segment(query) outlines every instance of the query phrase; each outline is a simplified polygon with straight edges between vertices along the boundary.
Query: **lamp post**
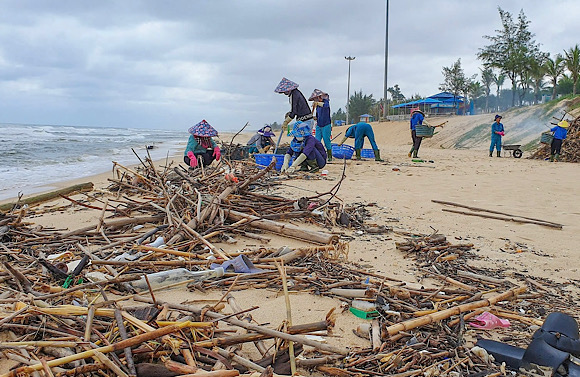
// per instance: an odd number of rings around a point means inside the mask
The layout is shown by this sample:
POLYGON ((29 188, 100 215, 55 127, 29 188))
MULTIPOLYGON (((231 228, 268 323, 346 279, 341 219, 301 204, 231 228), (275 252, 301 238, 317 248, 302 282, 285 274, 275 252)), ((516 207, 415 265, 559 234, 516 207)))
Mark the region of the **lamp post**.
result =
POLYGON ((386 25, 385 48, 385 61, 384 84, 384 99, 383 114, 383 118, 385 121, 388 113, 387 110, 387 104, 388 86, 387 82, 388 64, 388 22, 389 16, 388 18, 389 8, 389 0, 386 0, 386 25))
POLYGON ((347 58, 345 55, 345 59, 348 60, 348 75, 347 94, 346 113, 346 123, 348 126, 349 122, 349 110, 350 90, 350 71, 351 61, 355 59, 355 57, 348 56, 347 58))

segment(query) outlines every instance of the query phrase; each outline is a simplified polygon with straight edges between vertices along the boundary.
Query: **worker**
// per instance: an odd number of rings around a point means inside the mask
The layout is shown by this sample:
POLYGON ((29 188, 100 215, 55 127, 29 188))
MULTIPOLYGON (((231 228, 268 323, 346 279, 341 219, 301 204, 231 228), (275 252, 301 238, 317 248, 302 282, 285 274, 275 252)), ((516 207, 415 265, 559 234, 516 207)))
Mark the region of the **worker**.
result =
POLYGON ((298 84, 284 77, 275 89, 275 92, 287 95, 289 97, 289 101, 291 105, 291 110, 286 113, 284 121, 282 125, 282 130, 286 128, 291 121, 295 119, 298 122, 303 122, 311 130, 314 124, 313 116, 307 101, 302 93, 298 88, 298 84))
POLYGON ((328 162, 332 161, 331 131, 332 130, 331 113, 328 94, 316 88, 308 100, 313 101, 313 106, 316 112, 316 127, 315 136, 318 141, 323 141, 326 148, 327 158, 328 162))
POLYGON ((187 130, 190 134, 188 142, 184 152, 184 162, 192 168, 196 168, 200 165, 207 166, 211 164, 214 160, 214 159, 219 161, 221 157, 221 153, 220 149, 212 138, 213 137, 218 136, 218 132, 205 120, 202 121, 191 127, 187 130))
POLYGON ((321 142, 312 136, 310 127, 304 122, 296 122, 293 127, 291 134, 293 138, 290 144, 290 147, 285 155, 282 167, 281 172, 293 173, 298 167, 302 171, 307 171, 313 173, 326 166, 326 155, 324 147, 321 142), (295 157, 291 167, 289 165, 291 157, 295 157))
POLYGON ((409 157, 417 158, 419 149, 422 141, 422 137, 418 137, 416 134, 416 125, 423 125, 425 117, 425 115, 418 107, 411 109, 410 127, 412 139, 412 147, 408 154, 408 158, 409 157))
POLYGON ((247 143, 249 153, 267 153, 271 147, 275 147, 275 143, 273 139, 275 135, 272 131, 271 126, 265 124, 265 126, 256 132, 256 133, 247 143))
POLYGON ((569 122, 567 120, 563 120, 550 130, 554 132, 552 141, 551 143, 550 162, 558 161, 561 153, 561 149, 563 141, 567 136, 567 131, 569 126, 569 122))
POLYGON ((380 151, 375 141, 374 134, 372 127, 370 124, 364 122, 360 122, 351 126, 346 130, 345 135, 339 145, 341 145, 349 138, 355 138, 355 149, 356 159, 359 160, 361 159, 361 152, 364 145, 364 138, 367 137, 371 145, 374 153, 375 161, 383 161, 380 156, 380 151))
POLYGON ((497 152, 497 157, 501 157, 502 138, 505 134, 504 127, 501 122, 502 116, 498 115, 495 115, 494 122, 492 125, 491 134, 491 142, 489 154, 489 157, 493 157, 494 146, 497 152))

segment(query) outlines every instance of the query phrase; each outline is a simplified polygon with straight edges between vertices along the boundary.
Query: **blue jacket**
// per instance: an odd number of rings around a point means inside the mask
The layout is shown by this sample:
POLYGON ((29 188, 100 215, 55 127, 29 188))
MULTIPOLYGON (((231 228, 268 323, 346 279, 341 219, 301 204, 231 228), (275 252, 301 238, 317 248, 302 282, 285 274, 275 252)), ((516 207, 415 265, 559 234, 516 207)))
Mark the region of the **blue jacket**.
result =
POLYGON ((415 112, 411 118, 410 121, 410 129, 412 130, 416 130, 416 126, 418 125, 422 125, 423 119, 424 121, 424 116, 420 113, 419 112, 415 112))
MULTIPOLYGON (((206 152, 209 148, 207 149, 202 147, 197 141, 193 135, 190 135, 189 138, 187 145, 184 152, 184 156, 186 156, 189 150, 190 151, 191 151, 195 154, 202 154, 206 152)), ((215 148, 216 144, 212 138, 211 141, 211 149, 215 148)))
POLYGON ((500 137, 502 136, 495 133, 496 132, 500 132, 504 131, 504 127, 502 123, 499 123, 495 122, 492 124, 491 133, 492 137, 500 137))
POLYGON ((322 107, 318 107, 316 108, 317 120, 317 124, 319 127, 323 127, 331 124, 331 118, 329 100, 324 98, 323 102, 323 106, 322 107))
POLYGON ((567 129, 559 126, 556 126, 552 128, 551 131, 554 132, 554 138, 557 139, 562 140, 566 139, 567 135, 567 129))

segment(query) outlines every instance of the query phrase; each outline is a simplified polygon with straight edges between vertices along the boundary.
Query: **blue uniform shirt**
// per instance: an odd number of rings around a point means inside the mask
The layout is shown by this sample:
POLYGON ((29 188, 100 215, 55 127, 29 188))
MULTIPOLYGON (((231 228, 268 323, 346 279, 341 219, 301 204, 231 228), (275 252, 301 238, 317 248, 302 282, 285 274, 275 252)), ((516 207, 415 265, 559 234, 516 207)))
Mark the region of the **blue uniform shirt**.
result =
POLYGON ((504 127, 502 123, 500 123, 494 122, 492 125, 492 131, 491 129, 492 137, 500 137, 502 136, 495 133, 496 132, 500 132, 504 131, 504 127))
POLYGON ((556 126, 552 128, 551 131, 554 132, 554 138, 557 139, 562 140, 566 139, 567 135, 567 129, 559 126, 556 126))
POLYGON ((416 130, 416 126, 418 125, 422 125, 423 119, 424 121, 424 116, 420 113, 419 112, 415 112, 411 118, 410 121, 410 129, 412 130, 416 130))

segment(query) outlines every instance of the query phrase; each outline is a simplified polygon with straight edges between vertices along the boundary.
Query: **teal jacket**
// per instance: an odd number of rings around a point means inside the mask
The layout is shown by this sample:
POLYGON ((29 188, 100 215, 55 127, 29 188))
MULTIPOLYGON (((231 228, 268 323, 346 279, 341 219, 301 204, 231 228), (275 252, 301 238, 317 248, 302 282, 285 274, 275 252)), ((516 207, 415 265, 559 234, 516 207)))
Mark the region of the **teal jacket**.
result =
MULTIPOLYGON (((184 152, 184 156, 187 156, 188 151, 192 151, 195 154, 201 154, 205 153, 208 149, 202 147, 197 141, 193 135, 190 135, 189 138, 187 145, 184 152)), ((211 139, 211 148, 212 150, 217 146, 213 139, 211 139)))

